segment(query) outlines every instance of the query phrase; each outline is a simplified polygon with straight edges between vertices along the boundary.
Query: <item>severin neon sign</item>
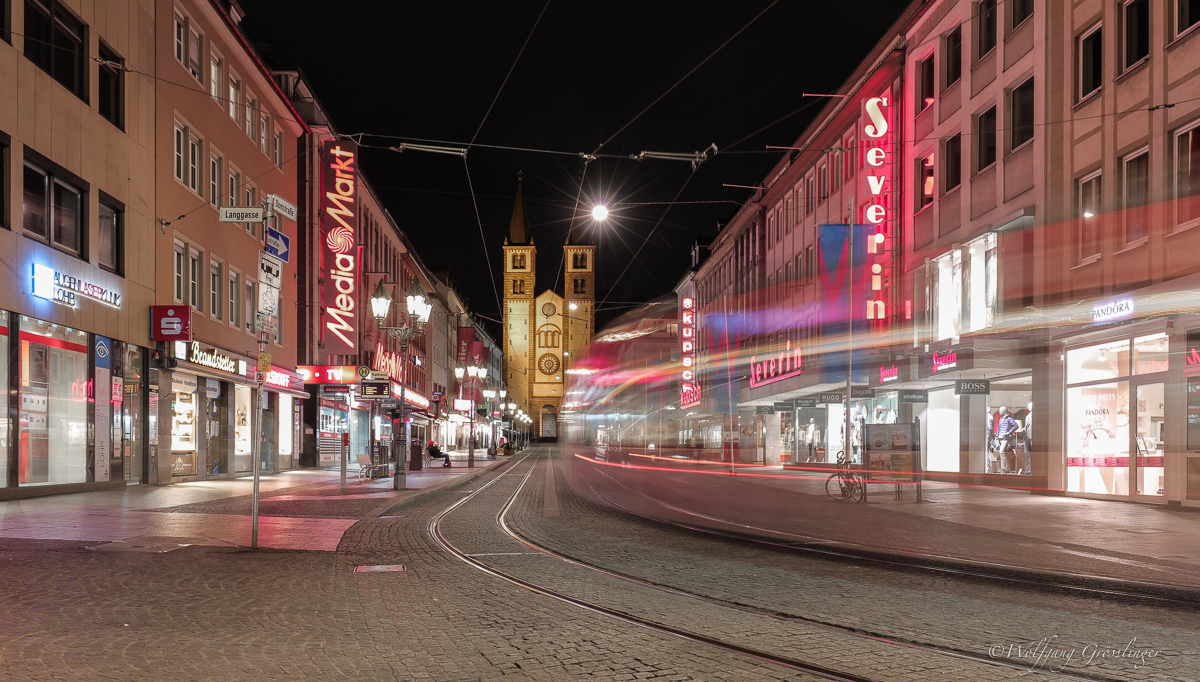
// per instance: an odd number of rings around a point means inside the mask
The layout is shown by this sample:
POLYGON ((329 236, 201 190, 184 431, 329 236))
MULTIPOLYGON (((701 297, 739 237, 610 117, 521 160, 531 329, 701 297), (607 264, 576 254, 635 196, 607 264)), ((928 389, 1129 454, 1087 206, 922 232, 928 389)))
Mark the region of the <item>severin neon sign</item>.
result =
POLYGON ((752 388, 769 384, 802 374, 802 355, 800 349, 791 347, 791 341, 788 340, 784 351, 772 355, 766 356, 760 361, 757 355, 751 355, 751 371, 750 384, 752 388))
POLYGON ((893 191, 891 177, 895 163, 891 127, 892 104, 888 93, 882 96, 870 98, 864 102, 863 132, 865 173, 869 202, 863 211, 866 223, 875 227, 875 232, 868 237, 867 250, 871 280, 869 297, 866 303, 866 319, 871 320, 884 320, 888 311, 883 290, 883 264, 885 249, 885 241, 890 231, 890 207, 893 191))
POLYGON ((322 144, 323 191, 320 203, 324 252, 323 262, 325 279, 322 299, 325 319, 323 329, 324 353, 334 355, 357 355, 357 312, 356 308, 358 267, 356 255, 358 212, 356 166, 357 144, 347 140, 330 140, 322 144))
POLYGON ((684 297, 681 301, 681 323, 680 327, 681 347, 681 408, 689 408, 698 405, 701 401, 701 392, 695 376, 695 299, 691 297, 684 297))
POLYGON ((943 370, 955 368, 957 365, 957 351, 952 351, 941 353, 935 351, 932 355, 933 372, 936 373, 943 370))

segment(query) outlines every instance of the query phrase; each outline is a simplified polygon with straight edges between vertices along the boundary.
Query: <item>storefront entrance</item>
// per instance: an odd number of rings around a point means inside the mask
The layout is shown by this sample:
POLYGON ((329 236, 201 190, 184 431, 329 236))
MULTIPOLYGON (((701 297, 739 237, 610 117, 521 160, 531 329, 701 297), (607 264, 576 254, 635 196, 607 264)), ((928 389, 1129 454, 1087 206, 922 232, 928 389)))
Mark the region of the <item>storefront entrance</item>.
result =
POLYGON ((1165 491, 1166 411, 1165 406, 1168 351, 1168 338, 1165 332, 1134 337, 1068 350, 1066 354, 1066 427, 1067 491, 1082 494, 1161 497, 1165 491))

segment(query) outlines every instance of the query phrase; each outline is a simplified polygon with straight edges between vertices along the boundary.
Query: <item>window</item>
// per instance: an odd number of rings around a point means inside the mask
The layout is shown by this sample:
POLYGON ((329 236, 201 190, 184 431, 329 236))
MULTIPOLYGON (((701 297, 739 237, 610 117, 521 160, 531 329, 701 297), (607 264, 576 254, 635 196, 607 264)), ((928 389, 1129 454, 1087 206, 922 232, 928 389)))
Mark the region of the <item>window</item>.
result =
POLYGON ((210 176, 209 181, 210 204, 215 207, 219 206, 220 189, 219 184, 221 176, 221 159, 215 155, 210 155, 210 176))
POLYGON ((1101 177, 1099 173, 1083 178, 1079 183, 1079 208, 1078 212, 1080 224, 1080 261, 1100 254, 1101 239, 1100 220, 1101 177))
POLYGON ((981 58, 995 48, 997 41, 997 0, 983 0, 976 5, 977 45, 976 59, 981 58))
POLYGON ((1183 223, 1200 218, 1200 127, 1194 127, 1177 135, 1176 150, 1176 189, 1177 223, 1183 223))
POLYGON ((933 203, 935 195, 935 155, 931 154, 926 157, 917 161, 916 175, 919 179, 915 201, 917 213, 933 203))
POLYGON ((116 52, 107 47, 104 43, 99 43, 99 51, 100 63, 98 69, 98 108, 101 115, 119 129, 123 129, 124 79, 124 61, 116 52))
POLYGON ((1182 33, 1200 21, 1200 0, 1177 0, 1177 19, 1176 34, 1182 33))
POLYGON ((817 201, 820 203, 825 201, 828 197, 828 169, 827 165, 821 165, 818 172, 819 184, 817 201))
POLYGON ((188 153, 187 186, 195 192, 200 192, 200 156, 201 142, 197 139, 193 137, 189 137, 188 153))
POLYGON ((177 60, 183 63, 186 50, 186 39, 187 27, 186 29, 187 20, 177 13, 174 16, 174 54, 177 60))
POLYGON ((181 303, 186 303, 184 298, 185 294, 184 286, 185 272, 186 268, 184 252, 186 247, 181 242, 176 242, 174 250, 173 291, 174 300, 181 303))
POLYGON ((805 212, 805 192, 803 186, 805 184, 801 181, 796 190, 795 219, 796 226, 799 227, 805 212))
POLYGON ((23 190, 23 227, 26 233, 61 249, 76 255, 82 254, 84 227, 84 193, 71 184, 32 164, 26 163, 24 167, 23 190))
POLYGON ((76 19, 56 0, 26 0, 24 26, 26 57, 78 97, 86 101, 86 52, 84 40, 84 25, 76 19))
POLYGON ((811 213, 816 205, 817 197, 815 190, 815 180, 811 175, 808 179, 808 189, 807 191, 809 200, 806 206, 806 213, 811 213))
POLYGON ((240 185, 240 179, 238 174, 236 171, 230 170, 228 177, 228 206, 237 206, 236 198, 237 196, 237 191, 240 185))
POLYGON ((856 164, 855 161, 856 157, 860 156, 856 145, 856 141, 855 137, 851 136, 846 141, 845 146, 847 149, 847 157, 845 165, 845 178, 847 181, 853 178, 856 164))
POLYGON ((1099 89, 1102 84, 1102 28, 1098 26, 1079 39, 1078 69, 1079 95, 1080 101, 1099 89))
POLYGON ((806 250, 806 267, 808 275, 810 279, 816 276, 816 259, 815 246, 809 245, 806 250))
POLYGON ((188 70, 195 79, 201 80, 201 66, 202 40, 200 35, 193 29, 189 29, 188 58, 188 70))
POLYGON ((99 201, 99 228, 98 233, 99 245, 98 263, 102 267, 117 273, 120 268, 123 212, 103 201, 99 201))
POLYGON ((210 258, 210 314, 219 319, 220 315, 221 291, 221 268, 220 263, 210 258))
POLYGON ((245 302, 243 310, 243 317, 245 328, 247 333, 253 333, 253 313, 256 309, 254 291, 254 282, 247 280, 245 286, 245 302))
POLYGON ((794 205, 794 199, 788 197, 787 202, 785 226, 785 234, 790 233, 793 227, 794 205))
POLYGON ((1014 29, 1022 23, 1033 13, 1034 7, 1034 0, 1010 0, 1012 15, 1011 25, 1014 29))
POLYGON ((1144 150, 1134 155, 1126 158, 1124 164, 1124 211, 1126 242, 1131 243, 1146 238, 1148 234, 1148 212, 1147 207, 1149 190, 1148 186, 1149 158, 1148 152, 1144 150))
POLYGON ((943 164, 945 169, 944 184, 944 193, 956 188, 961 185, 962 165, 961 161, 962 153, 962 143, 961 134, 956 134, 946 142, 943 158, 943 164))
POLYGON ((221 96, 222 70, 223 59, 214 51, 210 48, 209 90, 211 95, 219 105, 221 96))
POLYGON ((245 129, 248 137, 254 140, 255 128, 254 126, 256 118, 255 114, 256 102, 253 98, 248 88, 247 89, 244 98, 245 109, 244 116, 245 129))
POLYGON ((228 80, 228 104, 230 117, 236 122, 239 114, 239 102, 240 82, 234 74, 230 73, 228 80))
POLYGON ((239 289, 238 284, 238 275, 230 270, 228 277, 228 299, 227 303, 228 323, 232 326, 237 325, 237 311, 236 300, 239 289))
POLYGON ((283 164, 282 149, 283 151, 283 133, 275 130, 273 138, 272 157, 274 163, 277 167, 282 168, 283 164))
POLYGON ((202 261, 202 257, 200 253, 195 251, 191 251, 188 263, 189 269, 188 275, 189 287, 189 301, 192 307, 199 311, 202 307, 200 275, 200 269, 202 261))
POLYGON ((947 34, 945 47, 946 75, 945 83, 947 87, 960 80, 962 73, 962 28, 960 24, 947 34))
POLYGON ((1128 69, 1149 55, 1149 0, 1129 0, 1124 4, 1121 17, 1123 22, 1123 51, 1122 70, 1128 69))
POLYGON ((842 151, 838 150, 831 153, 831 164, 832 168, 831 173, 831 190, 839 188, 842 174, 842 151))
POLYGON ((185 176, 184 175, 185 158, 186 154, 185 147, 185 131, 177 124, 174 130, 174 175, 176 179, 183 180, 185 176))
POLYGON ((269 141, 269 136, 270 128, 267 116, 263 115, 259 117, 259 144, 261 151, 265 154, 270 154, 269 141))
POLYGON ((977 147, 977 171, 980 171, 995 163, 996 159, 996 108, 993 106, 978 116, 976 129, 977 147))
POLYGON ((916 65, 916 105, 918 112, 923 111, 935 101, 935 86, 934 82, 935 66, 934 54, 931 53, 924 59, 918 61, 916 65))
POLYGON ((1011 94, 1011 111, 1010 115, 1011 125, 1011 149, 1016 149, 1033 138, 1034 130, 1034 79, 1030 78, 1013 90, 1011 94))

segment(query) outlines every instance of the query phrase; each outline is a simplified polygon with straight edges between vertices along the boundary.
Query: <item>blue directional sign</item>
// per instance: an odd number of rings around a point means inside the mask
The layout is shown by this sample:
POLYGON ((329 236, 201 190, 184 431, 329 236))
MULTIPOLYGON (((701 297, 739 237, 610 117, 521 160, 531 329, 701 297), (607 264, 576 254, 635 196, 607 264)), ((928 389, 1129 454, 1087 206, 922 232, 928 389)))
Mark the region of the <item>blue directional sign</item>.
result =
POLYGON ((290 239, 283 233, 268 227, 267 234, 266 252, 276 257, 285 262, 290 262, 290 239))

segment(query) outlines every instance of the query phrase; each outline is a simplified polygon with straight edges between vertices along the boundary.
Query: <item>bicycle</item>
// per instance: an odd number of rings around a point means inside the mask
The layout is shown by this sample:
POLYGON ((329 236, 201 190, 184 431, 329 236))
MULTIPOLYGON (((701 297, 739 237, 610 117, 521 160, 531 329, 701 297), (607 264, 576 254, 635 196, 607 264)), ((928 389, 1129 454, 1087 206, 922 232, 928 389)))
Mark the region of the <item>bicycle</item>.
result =
POLYGON ((825 485, 826 492, 836 500, 852 499, 857 502, 862 500, 865 483, 849 466, 849 462, 840 450, 837 454, 838 471, 828 478, 825 485))

